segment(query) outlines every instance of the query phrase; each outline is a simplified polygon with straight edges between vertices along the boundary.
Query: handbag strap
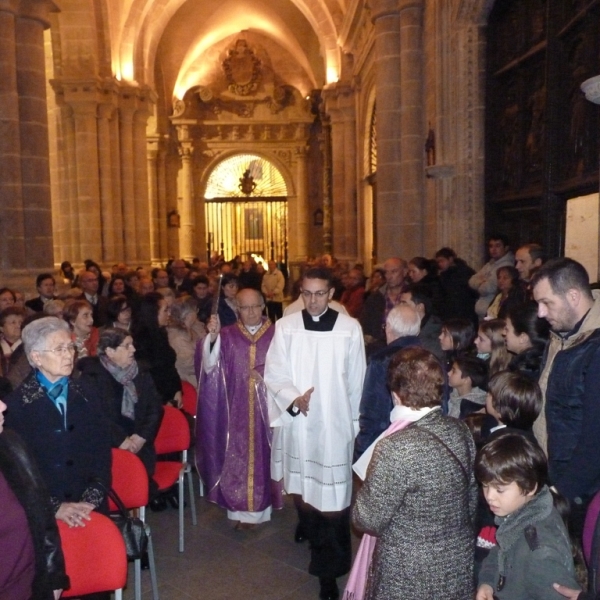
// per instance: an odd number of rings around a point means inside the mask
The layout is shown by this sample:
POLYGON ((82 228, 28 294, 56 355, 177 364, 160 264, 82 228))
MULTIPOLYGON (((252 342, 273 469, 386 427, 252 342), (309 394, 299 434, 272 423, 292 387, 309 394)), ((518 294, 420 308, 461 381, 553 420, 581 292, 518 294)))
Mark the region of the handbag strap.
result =
POLYGON ((95 481, 98 485, 104 489, 108 496, 114 503, 123 517, 129 517, 129 511, 125 506, 123 502, 117 493, 112 487, 107 487, 101 480, 97 479, 95 481))
POLYGON ((464 477, 468 488, 470 482, 470 478, 466 468, 456 455, 452 449, 438 436, 434 433, 422 427, 419 427, 420 430, 436 440, 438 442, 445 448, 452 458, 459 466, 464 477))

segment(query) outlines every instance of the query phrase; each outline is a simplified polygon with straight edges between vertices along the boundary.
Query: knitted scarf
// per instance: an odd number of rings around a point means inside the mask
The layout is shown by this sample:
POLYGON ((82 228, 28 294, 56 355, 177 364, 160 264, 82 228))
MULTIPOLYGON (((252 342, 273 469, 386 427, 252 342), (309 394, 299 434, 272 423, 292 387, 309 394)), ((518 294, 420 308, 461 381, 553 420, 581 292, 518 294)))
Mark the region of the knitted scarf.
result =
POLYGON ((123 385, 123 396, 121 408, 121 414, 125 417, 134 420, 135 405, 138 400, 137 390, 133 382, 138 373, 138 366, 135 360, 127 368, 121 368, 108 359, 104 354, 99 357, 102 364, 106 369, 114 378, 117 382, 123 385))

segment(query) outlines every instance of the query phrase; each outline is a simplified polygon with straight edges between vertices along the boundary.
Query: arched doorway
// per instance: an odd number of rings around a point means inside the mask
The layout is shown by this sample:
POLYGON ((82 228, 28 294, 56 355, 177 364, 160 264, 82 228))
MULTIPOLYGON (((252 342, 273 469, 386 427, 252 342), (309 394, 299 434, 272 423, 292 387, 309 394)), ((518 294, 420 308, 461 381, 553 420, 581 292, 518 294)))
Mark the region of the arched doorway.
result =
POLYGON ((223 160, 213 169, 208 178, 205 194, 205 219, 209 254, 218 253, 229 259, 239 255, 244 259, 252 255, 287 263, 287 224, 288 218, 287 187, 280 171, 273 163, 257 155, 251 154, 238 154, 223 160))

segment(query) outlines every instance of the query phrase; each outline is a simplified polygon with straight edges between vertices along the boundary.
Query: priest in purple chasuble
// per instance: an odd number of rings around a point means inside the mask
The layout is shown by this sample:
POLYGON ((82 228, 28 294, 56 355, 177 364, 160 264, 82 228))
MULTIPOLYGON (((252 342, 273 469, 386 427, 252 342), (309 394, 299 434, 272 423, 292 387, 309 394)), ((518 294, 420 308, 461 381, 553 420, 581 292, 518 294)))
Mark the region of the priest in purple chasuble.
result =
POLYGON ((228 518, 236 522, 236 527, 244 529, 269 520, 272 508, 282 508, 281 488, 271 481, 270 467, 272 434, 269 425, 266 387, 263 380, 265 357, 274 333, 274 325, 263 316, 264 300, 261 294, 253 289, 243 289, 236 295, 241 320, 220 330, 218 315, 212 316, 208 324, 209 335, 198 344, 196 351, 196 371, 199 383, 198 391, 196 465, 206 489, 207 499, 227 509, 228 518))

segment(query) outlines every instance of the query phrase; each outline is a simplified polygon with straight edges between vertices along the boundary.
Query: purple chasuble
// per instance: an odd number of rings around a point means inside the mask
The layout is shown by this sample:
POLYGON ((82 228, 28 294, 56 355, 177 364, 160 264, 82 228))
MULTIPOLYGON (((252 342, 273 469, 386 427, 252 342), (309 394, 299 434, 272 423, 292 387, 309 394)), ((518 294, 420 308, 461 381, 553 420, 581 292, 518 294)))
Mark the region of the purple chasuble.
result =
POLYGON ((275 508, 281 508, 282 500, 273 490, 270 473, 271 436, 267 408, 267 392, 263 379, 266 354, 274 334, 274 327, 269 320, 265 320, 254 336, 239 322, 223 328, 220 333, 221 339, 220 357, 215 367, 207 374, 202 368, 202 342, 198 343, 196 351, 196 371, 199 383, 196 435, 196 465, 206 488, 207 499, 231 511, 259 512, 271 505, 275 508))

